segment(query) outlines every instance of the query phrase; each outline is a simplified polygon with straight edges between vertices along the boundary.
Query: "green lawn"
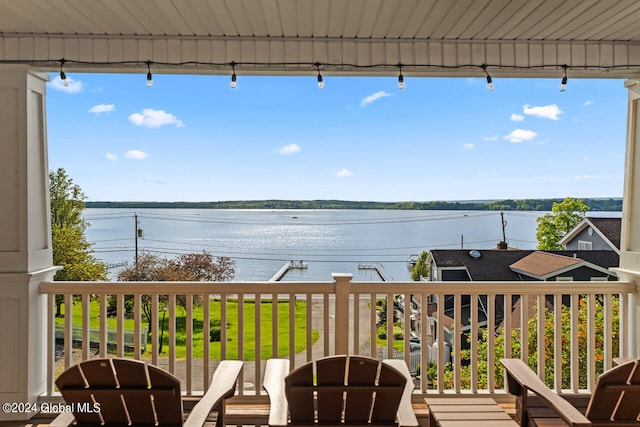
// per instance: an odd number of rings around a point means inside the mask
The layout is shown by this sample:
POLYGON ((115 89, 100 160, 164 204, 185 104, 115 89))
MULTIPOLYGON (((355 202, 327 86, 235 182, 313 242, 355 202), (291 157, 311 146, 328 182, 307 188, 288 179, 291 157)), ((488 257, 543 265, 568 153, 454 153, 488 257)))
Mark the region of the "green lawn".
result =
MULTIPOLYGON (((272 314, 273 308, 271 300, 262 300, 260 308, 260 348, 262 360, 277 356, 272 353, 272 314)), ((245 300, 244 307, 244 324, 245 328, 243 336, 244 350, 244 360, 255 360, 256 344, 255 333, 256 305, 254 300, 245 300)), ((238 358, 239 329, 238 324, 238 302, 234 300, 227 300, 227 358, 234 359, 238 358)), ((288 356, 289 352, 289 301, 279 301, 278 306, 278 357, 288 356)), ((306 347, 306 301, 295 301, 295 353, 304 351, 306 347)), ((203 357, 203 306, 193 308, 193 357, 203 357)), ((176 307, 176 357, 181 358, 186 357, 186 311, 180 307, 176 307)), ((221 304, 219 300, 210 300, 210 329, 220 329, 220 308, 221 304)), ((90 305, 90 329, 99 329, 99 301, 92 301, 90 305)), ((74 303, 73 308, 73 323, 75 327, 81 325, 82 312, 81 303, 74 303)), ((164 325, 162 354, 167 354, 169 349, 168 318, 164 325)), ((211 354, 212 359, 219 359, 221 352, 221 342, 210 342, 211 354)), ((125 319, 125 331, 134 331, 134 319, 125 319)), ((115 330, 117 322, 116 318, 107 318, 108 330, 115 330)), ((313 343, 318 339, 320 333, 316 330, 312 330, 313 343)), ((147 351, 151 351, 151 333, 147 339, 147 351)), ((64 324, 64 318, 56 318, 56 324, 64 324)), ((143 315, 142 326, 148 326, 146 319, 143 315)), ((61 312, 65 315, 65 308, 63 304, 61 312)), ((160 310, 159 318, 160 322, 163 314, 160 310)))

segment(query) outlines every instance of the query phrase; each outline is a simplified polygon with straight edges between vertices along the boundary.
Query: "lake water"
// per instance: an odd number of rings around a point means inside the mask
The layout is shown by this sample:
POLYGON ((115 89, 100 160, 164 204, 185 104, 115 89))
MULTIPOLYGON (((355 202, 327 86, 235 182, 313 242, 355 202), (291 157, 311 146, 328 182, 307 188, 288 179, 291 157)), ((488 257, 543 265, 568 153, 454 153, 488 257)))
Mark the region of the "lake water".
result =
MULTIPOLYGON (((136 215, 142 234, 138 241, 138 250, 152 252, 169 258, 181 253, 207 251, 216 256, 226 256, 236 260, 236 280, 267 280, 289 260, 304 261, 309 268, 302 270, 290 270, 282 280, 311 281, 331 281, 331 273, 352 273, 355 280, 380 280, 378 275, 370 270, 359 270, 358 264, 381 264, 394 280, 408 280, 410 276, 407 267, 409 256, 430 249, 493 249, 502 237, 502 227, 500 211, 409 211, 387 210, 228 210, 192 209, 86 209, 85 216, 90 224, 86 231, 87 240, 92 243, 96 256, 108 264, 132 263, 135 255, 136 215)), ((509 246, 532 250, 536 245, 536 219, 545 212, 505 212, 506 235, 509 246)), ((110 270, 110 277, 114 277, 118 268, 110 270)), ((620 216, 619 212, 607 216, 620 216)))

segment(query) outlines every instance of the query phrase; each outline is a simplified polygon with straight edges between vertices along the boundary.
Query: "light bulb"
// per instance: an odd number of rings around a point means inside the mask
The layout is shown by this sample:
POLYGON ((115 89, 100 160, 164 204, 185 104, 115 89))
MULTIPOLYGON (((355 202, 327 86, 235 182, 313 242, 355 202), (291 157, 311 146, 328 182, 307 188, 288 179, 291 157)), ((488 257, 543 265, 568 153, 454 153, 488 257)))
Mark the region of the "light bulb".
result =
POLYGON ((487 90, 492 91, 494 90, 494 85, 493 85, 491 76, 487 76, 486 81, 487 79, 487 90))
POLYGON ((324 84, 322 76, 319 72, 318 74, 317 79, 319 89, 323 89, 324 88, 324 84))
POLYGON ((62 82, 64 87, 68 87, 69 85, 66 75, 64 72, 64 71, 61 70, 60 73, 60 78, 62 82))
POLYGON ((566 76, 564 76, 560 85, 559 89, 561 92, 565 92, 566 90, 567 80, 568 80, 566 76))
POLYGON ((399 74, 398 79, 398 88, 402 90, 403 88, 404 90, 405 86, 404 79, 402 74, 399 74))
POLYGON ((149 71, 147 74, 147 87, 149 87, 149 88, 153 86, 153 81, 151 72, 149 71))
POLYGON ((234 72, 231 77, 231 82, 230 84, 231 88, 235 89, 237 86, 237 78, 235 72, 234 72))

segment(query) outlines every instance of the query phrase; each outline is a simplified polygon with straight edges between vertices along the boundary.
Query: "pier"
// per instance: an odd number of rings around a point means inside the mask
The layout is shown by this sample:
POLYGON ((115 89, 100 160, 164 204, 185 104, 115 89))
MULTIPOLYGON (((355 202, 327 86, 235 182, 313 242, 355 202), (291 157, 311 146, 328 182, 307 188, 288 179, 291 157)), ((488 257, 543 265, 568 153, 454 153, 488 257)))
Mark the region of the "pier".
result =
POLYGON ((303 270, 308 268, 308 264, 301 260, 299 261, 290 261, 284 264, 269 280, 271 282, 275 282, 279 281, 286 275, 289 270, 296 269, 303 270))
POLYGON ((376 263, 372 264, 368 264, 360 263, 362 264, 358 264, 358 269, 363 270, 375 270, 383 282, 384 281, 392 281, 393 279, 390 275, 384 268, 382 264, 376 263))

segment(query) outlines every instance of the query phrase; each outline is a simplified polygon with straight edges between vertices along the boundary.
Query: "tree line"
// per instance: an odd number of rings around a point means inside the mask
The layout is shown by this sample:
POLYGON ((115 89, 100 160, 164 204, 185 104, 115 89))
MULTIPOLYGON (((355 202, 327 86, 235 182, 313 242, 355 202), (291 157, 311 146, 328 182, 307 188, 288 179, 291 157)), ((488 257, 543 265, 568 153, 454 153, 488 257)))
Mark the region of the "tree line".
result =
MULTIPOLYGON (((259 200, 204 202, 163 202, 107 201, 89 201, 85 203, 87 208, 127 208, 132 209, 155 208, 168 208, 229 209, 365 209, 398 210, 488 210, 511 211, 551 211, 554 203, 561 203, 564 199, 506 199, 493 201, 424 201, 384 202, 333 200, 259 200)), ((622 211, 622 198, 586 198, 581 200, 589 206, 591 211, 622 211)))

